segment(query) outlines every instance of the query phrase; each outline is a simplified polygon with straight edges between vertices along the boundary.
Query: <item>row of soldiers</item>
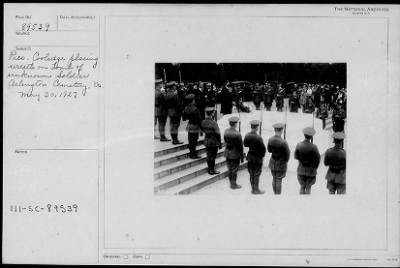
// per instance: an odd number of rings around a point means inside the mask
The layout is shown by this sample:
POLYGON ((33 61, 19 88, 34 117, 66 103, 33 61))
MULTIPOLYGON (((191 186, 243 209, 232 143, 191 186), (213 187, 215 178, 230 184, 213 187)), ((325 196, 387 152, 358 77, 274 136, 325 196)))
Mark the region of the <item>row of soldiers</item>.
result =
MULTIPOLYGON (((173 145, 178 145, 183 143, 178 138, 178 130, 180 125, 181 119, 185 120, 184 108, 190 104, 192 100, 196 102, 196 107, 199 112, 199 120, 205 119, 205 108, 211 106, 215 106, 215 90, 213 90, 210 83, 207 83, 205 93, 204 90, 203 85, 193 84, 189 85, 186 87, 173 81, 169 82, 164 85, 162 79, 157 79, 155 82, 155 126, 158 125, 160 136, 160 141, 165 142, 170 141, 165 134, 165 127, 168 117, 170 120, 170 131, 173 145)), ((189 139, 194 141, 194 135, 189 139)))
MULTIPOLYGON (((263 161, 267 150, 271 155, 268 166, 270 168, 273 179, 272 186, 274 194, 281 195, 282 187, 282 179, 286 176, 287 166, 290 156, 290 150, 287 141, 282 138, 282 135, 285 124, 281 123, 277 123, 273 125, 275 135, 270 137, 266 147, 262 138, 258 133, 260 121, 256 120, 250 121, 251 130, 243 140, 239 131, 237 131, 238 117, 231 117, 229 120, 230 127, 224 133, 224 139, 226 143, 225 158, 226 156, 229 173, 230 187, 233 189, 238 189, 242 187, 236 183, 237 172, 240 162, 244 161, 245 156, 243 147, 250 147, 246 159, 248 162, 248 171, 250 175, 250 184, 252 188, 252 194, 262 194, 265 192, 259 189, 259 181, 262 171, 263 161)), ((320 154, 317 146, 312 143, 312 138, 316 132, 312 127, 306 127, 303 131, 304 137, 304 141, 298 143, 294 153, 294 158, 299 162, 297 171, 298 181, 300 185, 300 194, 310 194, 312 185, 315 184, 317 172, 320 162, 320 154)), ((336 132, 332 135, 334 142, 334 146, 325 151, 324 164, 329 167, 326 175, 327 185, 330 194, 345 194, 346 188, 346 153, 343 147, 343 141, 345 137, 344 132, 336 132)))

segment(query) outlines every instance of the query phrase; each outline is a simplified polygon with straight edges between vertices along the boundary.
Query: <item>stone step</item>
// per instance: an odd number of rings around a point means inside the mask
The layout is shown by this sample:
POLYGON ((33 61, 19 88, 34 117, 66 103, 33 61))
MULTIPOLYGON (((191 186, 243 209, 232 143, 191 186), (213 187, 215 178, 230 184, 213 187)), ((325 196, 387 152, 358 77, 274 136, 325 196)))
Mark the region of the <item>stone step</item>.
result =
MULTIPOLYGON (((155 158, 159 157, 163 155, 169 154, 180 151, 190 148, 188 144, 174 145, 171 144, 171 147, 167 149, 162 150, 154 152, 154 156, 155 158)), ((203 138, 201 141, 200 139, 197 143, 198 146, 203 144, 204 142, 203 138)))
MULTIPOLYGON (((218 170, 222 173, 215 175, 204 174, 202 175, 197 177, 191 180, 186 181, 168 189, 165 191, 161 192, 161 194, 172 195, 183 195, 190 194, 201 189, 202 188, 225 178, 228 176, 228 170, 226 165, 218 170)), ((239 166, 239 171, 245 169, 247 166, 247 162, 244 163, 239 166)), ((227 183, 227 187, 229 187, 228 185, 227 183)))
MULTIPOLYGON (((156 168, 185 159, 189 158, 190 154, 188 150, 187 148, 187 150, 179 151, 168 154, 162 155, 158 157, 155 158, 154 163, 154 168, 156 168)), ((196 147, 196 150, 199 155, 204 153, 206 152, 206 148, 203 144, 196 147)), ((223 143, 222 146, 225 146, 225 143, 223 143)))
MULTIPOLYGON (((204 163, 206 163, 206 152, 204 152, 198 155, 202 158, 196 159, 191 159, 189 158, 178 161, 161 166, 158 167, 154 169, 154 179, 156 180, 170 175, 179 172, 186 170, 186 169, 194 167, 204 163)), ((217 158, 223 156, 224 150, 220 150, 217 154, 217 158)))
MULTIPOLYGON (((185 159, 189 158, 189 151, 190 150, 186 149, 184 150, 178 151, 171 153, 159 156, 160 157, 155 157, 154 162, 154 168, 156 168, 162 166, 185 159)), ((196 150, 199 155, 204 153, 205 151, 206 153, 206 149, 204 145, 196 146, 196 150)))
MULTIPOLYGON (((155 186, 154 188, 154 192, 157 193, 161 191, 165 190, 178 185, 187 181, 206 174, 207 176, 211 176, 207 173, 208 169, 207 163, 204 162, 198 166, 189 168, 180 172, 169 175, 154 181, 155 186)), ((223 157, 216 158, 215 167, 217 170, 222 167, 226 166, 226 159, 223 157)))

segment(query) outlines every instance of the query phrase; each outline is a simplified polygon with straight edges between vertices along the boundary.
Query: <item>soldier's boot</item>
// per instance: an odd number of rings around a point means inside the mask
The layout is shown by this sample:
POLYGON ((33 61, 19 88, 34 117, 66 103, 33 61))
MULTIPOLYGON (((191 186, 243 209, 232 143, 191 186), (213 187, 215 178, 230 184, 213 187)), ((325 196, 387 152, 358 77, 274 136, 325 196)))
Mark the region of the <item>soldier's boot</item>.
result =
POLYGON ((300 195, 302 195, 306 194, 306 191, 305 186, 301 185, 300 188, 300 195))
POLYGON ((212 173, 211 170, 212 172, 211 167, 211 161, 207 159, 207 173, 211 175, 214 175, 210 173, 212 173))
POLYGON ((282 188, 281 184, 277 183, 275 187, 276 187, 276 194, 279 195, 281 194, 282 188))
POLYGON ((273 178, 272 185, 273 191, 275 195, 276 193, 276 187, 275 182, 275 178, 273 178))
POLYGON ((308 195, 312 194, 311 193, 311 187, 307 187, 305 190, 305 194, 308 195))
POLYGON ((237 175, 238 174, 232 174, 231 183, 231 189, 238 189, 242 188, 241 186, 236 183, 237 175))
POLYGON ((171 141, 172 140, 165 137, 167 136, 163 135, 160 137, 160 141, 163 142, 171 141))
POLYGON ((189 157, 191 159, 198 159, 202 157, 198 156, 196 151, 195 150, 191 150, 189 157))
POLYGON ((220 174, 220 172, 215 169, 215 159, 210 161, 211 163, 212 169, 212 173, 215 174, 220 174))
POLYGON ((255 189, 253 193, 254 194, 264 194, 264 191, 260 190, 259 187, 259 177, 254 177, 254 189, 255 189))
POLYGON ((208 160, 207 159, 208 170, 208 174, 211 175, 215 175, 214 171, 213 162, 214 161, 208 160))
POLYGON ((255 192, 254 178, 250 173, 250 178, 251 190, 252 188, 251 193, 254 194, 255 192))

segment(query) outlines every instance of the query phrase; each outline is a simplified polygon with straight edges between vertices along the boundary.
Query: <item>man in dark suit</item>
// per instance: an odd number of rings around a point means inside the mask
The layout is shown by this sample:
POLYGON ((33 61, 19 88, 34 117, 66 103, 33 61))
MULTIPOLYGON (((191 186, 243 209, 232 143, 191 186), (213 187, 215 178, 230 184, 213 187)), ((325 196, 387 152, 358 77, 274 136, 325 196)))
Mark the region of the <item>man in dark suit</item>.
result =
POLYGON ((298 179, 300 186, 300 194, 311 194, 311 188, 315 183, 316 179, 317 171, 320 161, 320 154, 318 149, 316 145, 312 144, 311 140, 316 132, 314 128, 310 127, 303 128, 303 132, 305 139, 301 142, 297 144, 294 154, 294 158, 299 161, 298 170, 297 168, 298 179))
POLYGON ((346 152, 343 148, 343 141, 345 137, 345 134, 341 132, 336 132, 331 136, 334 140, 334 146, 326 151, 324 160, 324 164, 329 167, 326 176, 327 183, 327 187, 329 191, 329 194, 346 194, 346 152))
POLYGON ((252 194, 264 194, 264 191, 259 190, 259 179, 262 172, 263 159, 266 153, 266 148, 263 141, 262 137, 257 134, 260 123, 260 120, 252 120, 250 123, 251 127, 251 131, 245 136, 244 143, 244 147, 249 147, 249 151, 247 154, 246 160, 248 161, 248 169, 250 176, 250 182, 252 189, 252 194))
POLYGON ((165 92, 166 91, 162 90, 161 91, 162 79, 157 79, 155 85, 156 86, 155 93, 155 118, 156 124, 158 121, 158 125, 160 137, 160 141, 164 142, 166 141, 170 141, 170 139, 167 139, 165 135, 165 127, 167 119, 168 113, 166 104, 165 99, 165 92))
POLYGON ((284 89, 285 88, 282 88, 279 84, 279 88, 276 96, 276 103, 277 111, 282 112, 284 104, 284 100, 286 93, 284 89))
POLYGON ((336 132, 344 132, 345 120, 346 116, 346 112, 342 98, 341 100, 340 98, 337 102, 332 118, 333 124, 333 131, 336 132))
POLYGON ((233 89, 230 87, 229 86, 229 81, 227 81, 220 94, 221 104, 220 112, 225 115, 227 114, 231 114, 232 112, 233 103, 234 99, 233 89))
POLYGON ((244 154, 242 137, 236 128, 239 118, 235 116, 229 119, 230 128, 226 129, 224 133, 224 140, 226 143, 226 148, 224 154, 227 162, 230 185, 231 189, 238 189, 242 187, 236 183, 237 177, 237 173, 241 162, 245 161, 244 160, 244 154))
POLYGON ((176 82, 172 81, 172 82, 167 83, 168 92, 167 93, 165 99, 168 112, 168 115, 170 119, 170 131, 172 139, 172 144, 176 145, 184 143, 178 140, 178 129, 179 129, 182 112, 182 105, 178 96, 176 88, 176 82))
POLYGON ((221 136, 219 127, 216 121, 213 120, 214 111, 214 107, 207 107, 205 110, 206 114, 206 118, 202 121, 201 125, 203 130, 205 134, 204 144, 206 148, 207 156, 208 174, 213 175, 221 173, 215 170, 215 161, 218 151, 218 149, 222 149, 221 136))
POLYGON ((281 189, 282 179, 286 176, 287 168, 287 163, 290 157, 290 150, 286 141, 282 137, 283 128, 285 127, 285 123, 277 123, 273 125, 273 127, 276 134, 269 139, 267 148, 269 153, 271 153, 271 157, 269 163, 269 168, 271 169, 271 173, 273 178, 272 185, 274 193, 278 195, 281 194, 281 189))
POLYGON ((201 133, 201 121, 202 121, 199 109, 196 107, 195 102, 195 96, 194 94, 190 94, 186 96, 186 100, 187 100, 189 104, 184 109, 182 117, 183 121, 189 120, 186 129, 188 133, 188 141, 189 145, 190 157, 192 159, 196 159, 200 158, 197 154, 196 149, 197 143, 199 136, 200 131, 201 133))
POLYGON ((292 91, 292 94, 289 99, 290 112, 293 112, 298 113, 298 109, 300 108, 300 104, 299 97, 297 93, 297 91, 296 89, 292 91))

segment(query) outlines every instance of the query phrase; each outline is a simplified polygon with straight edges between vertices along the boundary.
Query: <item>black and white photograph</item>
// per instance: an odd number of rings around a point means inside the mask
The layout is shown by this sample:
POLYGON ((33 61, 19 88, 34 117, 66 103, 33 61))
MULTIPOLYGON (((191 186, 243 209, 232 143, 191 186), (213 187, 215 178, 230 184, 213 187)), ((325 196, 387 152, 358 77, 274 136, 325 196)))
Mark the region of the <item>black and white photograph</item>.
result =
POLYGON ((155 88, 154 177, 154 193, 159 194, 258 194, 290 195, 295 194, 346 194, 346 110, 347 104, 346 63, 155 63, 155 88))

